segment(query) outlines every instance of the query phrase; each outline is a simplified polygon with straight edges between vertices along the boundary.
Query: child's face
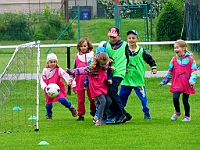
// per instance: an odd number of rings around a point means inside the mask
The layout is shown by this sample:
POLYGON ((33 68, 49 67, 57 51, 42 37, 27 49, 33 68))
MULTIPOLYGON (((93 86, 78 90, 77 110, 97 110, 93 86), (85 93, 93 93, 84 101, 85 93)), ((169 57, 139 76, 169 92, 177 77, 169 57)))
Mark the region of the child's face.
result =
POLYGON ((79 48, 80 51, 84 53, 86 53, 88 50, 88 45, 87 41, 84 41, 80 47, 79 48))
POLYGON ((53 60, 49 60, 48 63, 47 63, 50 68, 53 69, 55 68, 57 64, 57 60, 55 59, 51 59, 53 60))
POLYGON ((174 45, 174 52, 179 56, 181 56, 185 54, 185 52, 186 48, 184 47, 180 47, 176 42, 174 45))
POLYGON ((129 44, 129 46, 135 46, 139 39, 135 34, 131 33, 127 36, 127 41, 129 44))
POLYGON ((110 41, 112 44, 116 44, 117 42, 117 40, 118 42, 120 38, 119 34, 117 37, 110 36, 109 39, 110 37, 110 41))

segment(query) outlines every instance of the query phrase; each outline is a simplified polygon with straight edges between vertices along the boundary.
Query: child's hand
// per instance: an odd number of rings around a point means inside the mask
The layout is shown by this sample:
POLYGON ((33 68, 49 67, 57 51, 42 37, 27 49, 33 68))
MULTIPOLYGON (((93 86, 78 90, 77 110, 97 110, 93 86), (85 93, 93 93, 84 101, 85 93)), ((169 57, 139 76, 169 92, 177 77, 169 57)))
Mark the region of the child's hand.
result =
POLYGON ((194 88, 194 83, 190 83, 191 88, 194 88))
POLYGON ((157 72, 157 70, 156 69, 152 69, 151 73, 156 74, 157 72))
POLYGON ((115 68, 116 67, 112 66, 111 65, 110 70, 115 70, 115 68))
POLYGON ((113 59, 109 58, 109 62, 112 63, 113 61, 113 59))
POLYGON ((46 91, 47 85, 44 89, 44 92, 47 93, 46 91))
POLYGON ((163 85, 159 83, 158 86, 162 86, 163 85))
POLYGON ((112 84, 112 80, 107 80, 108 84, 112 84))
POLYGON ((66 71, 68 74, 69 72, 69 68, 66 68, 65 72, 66 71))
POLYGON ((77 91, 75 86, 73 89, 72 87, 72 91, 76 94, 77 94, 77 91))
POLYGON ((72 85, 73 80, 71 79, 69 79, 68 84, 69 86, 73 86, 72 85))

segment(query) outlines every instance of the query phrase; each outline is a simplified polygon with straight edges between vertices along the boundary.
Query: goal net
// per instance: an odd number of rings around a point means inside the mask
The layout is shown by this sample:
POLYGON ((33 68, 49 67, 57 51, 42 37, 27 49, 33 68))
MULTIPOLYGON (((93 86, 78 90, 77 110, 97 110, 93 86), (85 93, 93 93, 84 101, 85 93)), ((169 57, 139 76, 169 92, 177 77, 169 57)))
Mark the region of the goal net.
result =
POLYGON ((39 95, 40 63, 40 42, 39 41, 35 42, 32 42, 20 45, 16 48, 11 58, 0 77, 0 133, 7 133, 24 131, 33 130, 39 130, 38 126, 39 100, 39 95))

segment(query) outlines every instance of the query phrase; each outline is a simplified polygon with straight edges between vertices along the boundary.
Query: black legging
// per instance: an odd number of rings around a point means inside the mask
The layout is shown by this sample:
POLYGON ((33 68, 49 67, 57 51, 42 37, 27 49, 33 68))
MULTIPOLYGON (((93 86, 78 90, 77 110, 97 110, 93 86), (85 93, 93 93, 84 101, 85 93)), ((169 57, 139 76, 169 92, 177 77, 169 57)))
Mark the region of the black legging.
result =
MULTIPOLYGON (((183 106, 184 104, 185 116, 191 117, 190 116, 190 106, 188 100, 189 98, 189 94, 187 94, 183 93, 182 98, 183 106)), ((173 95, 173 102, 176 112, 181 112, 180 109, 180 105, 179 101, 180 95, 182 93, 178 92, 174 92, 173 95)))

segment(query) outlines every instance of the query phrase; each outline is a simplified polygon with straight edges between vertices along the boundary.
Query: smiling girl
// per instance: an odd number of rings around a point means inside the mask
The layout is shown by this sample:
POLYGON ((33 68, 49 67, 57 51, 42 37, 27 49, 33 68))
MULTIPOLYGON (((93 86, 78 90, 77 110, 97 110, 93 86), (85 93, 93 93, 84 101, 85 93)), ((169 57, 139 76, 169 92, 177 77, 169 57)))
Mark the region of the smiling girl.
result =
POLYGON ((197 74, 197 68, 195 60, 190 52, 187 51, 187 45, 185 41, 183 40, 177 40, 174 44, 174 51, 176 54, 171 60, 169 66, 168 72, 166 76, 164 78, 159 85, 160 86, 166 84, 172 80, 172 83, 169 91, 173 93, 173 102, 175 110, 175 111, 171 118, 172 121, 176 121, 179 115, 180 117, 181 113, 179 100, 180 94, 184 94, 182 96, 182 101, 184 106, 185 112, 185 113, 184 117, 182 121, 189 121, 191 120, 190 113, 190 106, 188 101, 190 93, 191 94, 195 94, 196 92, 194 86, 196 82, 197 74))

